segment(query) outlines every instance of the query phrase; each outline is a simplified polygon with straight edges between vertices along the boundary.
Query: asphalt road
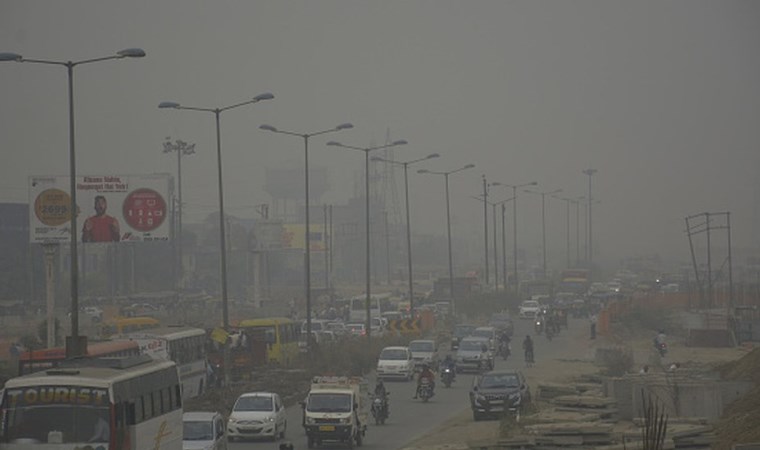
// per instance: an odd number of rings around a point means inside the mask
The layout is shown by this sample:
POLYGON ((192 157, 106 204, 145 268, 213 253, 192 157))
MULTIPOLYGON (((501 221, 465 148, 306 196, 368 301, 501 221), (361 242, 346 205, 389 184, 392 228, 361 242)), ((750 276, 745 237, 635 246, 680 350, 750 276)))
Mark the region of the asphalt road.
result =
MULTIPOLYGON (((450 388, 446 388, 437 379, 436 384, 436 395, 427 403, 412 399, 416 384, 412 382, 400 382, 386 381, 386 388, 390 393, 390 416, 385 425, 376 425, 370 420, 362 448, 369 450, 390 450, 403 448, 415 440, 429 433, 441 424, 469 408, 469 392, 474 376, 469 374, 458 374, 456 381, 450 388)), ((543 335, 534 337, 532 321, 515 319, 515 330, 512 346, 513 354, 506 362, 499 358, 496 361, 496 369, 515 368, 524 368, 521 345, 526 334, 530 334, 535 341, 535 352, 537 364, 550 359, 559 358, 573 341, 568 336, 588 330, 578 330, 586 325, 585 322, 570 320, 570 332, 564 330, 550 342, 543 335)), ((301 425, 302 409, 298 406, 287 408, 288 426, 285 440, 274 442, 259 442, 253 441, 229 443, 229 450, 241 450, 245 449, 268 450, 278 449, 281 442, 291 442, 295 450, 306 449, 306 437, 301 425)), ((325 443, 321 449, 338 449, 347 447, 336 443, 325 443)), ((374 379, 370 379, 370 386, 374 386, 374 379)), ((528 378, 531 389, 535 389, 528 378)))

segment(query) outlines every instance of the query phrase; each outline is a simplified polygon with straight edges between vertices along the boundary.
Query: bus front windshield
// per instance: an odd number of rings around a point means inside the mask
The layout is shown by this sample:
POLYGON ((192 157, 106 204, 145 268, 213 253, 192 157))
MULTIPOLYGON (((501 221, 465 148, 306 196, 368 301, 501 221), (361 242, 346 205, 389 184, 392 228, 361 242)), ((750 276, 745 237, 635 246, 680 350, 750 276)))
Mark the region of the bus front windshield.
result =
POLYGON ((110 436, 110 412, 107 390, 99 388, 90 388, 79 386, 35 386, 23 388, 14 388, 6 390, 3 400, 3 407, 5 411, 2 441, 9 443, 108 443, 110 436))

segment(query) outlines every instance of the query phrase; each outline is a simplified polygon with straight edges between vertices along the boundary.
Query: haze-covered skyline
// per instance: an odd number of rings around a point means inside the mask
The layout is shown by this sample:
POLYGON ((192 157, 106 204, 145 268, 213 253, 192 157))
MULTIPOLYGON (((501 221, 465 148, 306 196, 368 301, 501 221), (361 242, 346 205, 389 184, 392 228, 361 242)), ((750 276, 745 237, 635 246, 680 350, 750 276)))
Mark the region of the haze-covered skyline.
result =
MULTIPOLYGON (((258 130, 264 123, 295 132, 313 132, 351 121, 355 129, 311 140, 311 167, 328 167, 330 188, 321 202, 346 203, 363 171, 363 155, 324 145, 329 139, 356 146, 382 145, 387 136, 410 141, 395 151, 397 160, 415 159, 437 151, 442 157, 418 167, 446 171, 472 162, 477 168, 451 178, 452 208, 456 233, 482 234, 482 207, 471 196, 480 194, 482 177, 512 185, 537 180, 539 190, 563 189, 563 196, 587 195, 587 177, 580 172, 591 166, 599 171, 594 177, 594 246, 600 260, 657 253, 669 259, 689 259, 683 216, 705 212, 731 211, 734 247, 756 247, 760 104, 760 4, 746 1, 613 1, 536 1, 232 2, 172 1, 159 2, 28 2, 12 0, 0 4, 0 50, 40 59, 77 60, 109 55, 126 47, 141 47, 148 55, 142 59, 112 61, 76 67, 74 79, 78 174, 176 172, 176 160, 161 151, 166 136, 195 143, 197 153, 182 162, 186 220, 198 220, 217 208, 215 134, 212 114, 157 109, 161 100, 211 108, 235 104, 269 91, 275 99, 224 113, 221 120, 226 212, 241 217, 255 217, 254 204, 272 202, 263 190, 264 168, 302 167, 303 147, 299 139, 258 130)), ((27 176, 68 173, 68 118, 65 68, 7 62, 0 64, 3 101, 0 111, 0 202, 27 202, 27 176)), ((443 180, 410 173, 414 233, 445 234, 443 180)), ((540 198, 519 194, 520 246, 540 248, 540 198)), ((547 234, 553 259, 564 257, 565 204, 547 200, 547 234)), ((493 190, 495 201, 511 196, 511 190, 493 190)))

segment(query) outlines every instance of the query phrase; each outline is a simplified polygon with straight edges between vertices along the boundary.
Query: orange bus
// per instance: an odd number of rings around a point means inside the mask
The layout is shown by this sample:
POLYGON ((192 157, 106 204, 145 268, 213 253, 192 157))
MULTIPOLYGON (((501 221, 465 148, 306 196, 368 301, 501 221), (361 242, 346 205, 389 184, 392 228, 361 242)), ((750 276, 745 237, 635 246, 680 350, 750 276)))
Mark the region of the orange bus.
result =
MULTIPOLYGON (((22 352, 19 356, 19 375, 23 375, 60 366, 58 365, 66 359, 65 347, 57 347, 53 348, 22 352)), ((139 345, 136 341, 122 340, 116 340, 92 343, 88 343, 86 358, 121 357, 139 355, 140 351, 139 345)))

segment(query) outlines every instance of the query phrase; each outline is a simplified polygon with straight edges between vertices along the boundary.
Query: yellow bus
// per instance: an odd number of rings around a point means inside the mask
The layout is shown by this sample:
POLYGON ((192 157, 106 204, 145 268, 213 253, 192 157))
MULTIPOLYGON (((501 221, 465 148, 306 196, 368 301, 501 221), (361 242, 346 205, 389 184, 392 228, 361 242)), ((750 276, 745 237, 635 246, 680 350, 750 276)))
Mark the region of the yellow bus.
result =
POLYGON ((238 327, 253 341, 265 342, 267 349, 267 362, 284 365, 288 365, 295 359, 298 354, 298 344, 299 330, 297 324, 291 319, 280 317, 264 318, 243 320, 239 323, 238 327))
POLYGON ((161 325, 159 320, 152 317, 117 317, 103 323, 101 327, 101 339, 108 339, 114 336, 122 335, 157 328, 161 325))

